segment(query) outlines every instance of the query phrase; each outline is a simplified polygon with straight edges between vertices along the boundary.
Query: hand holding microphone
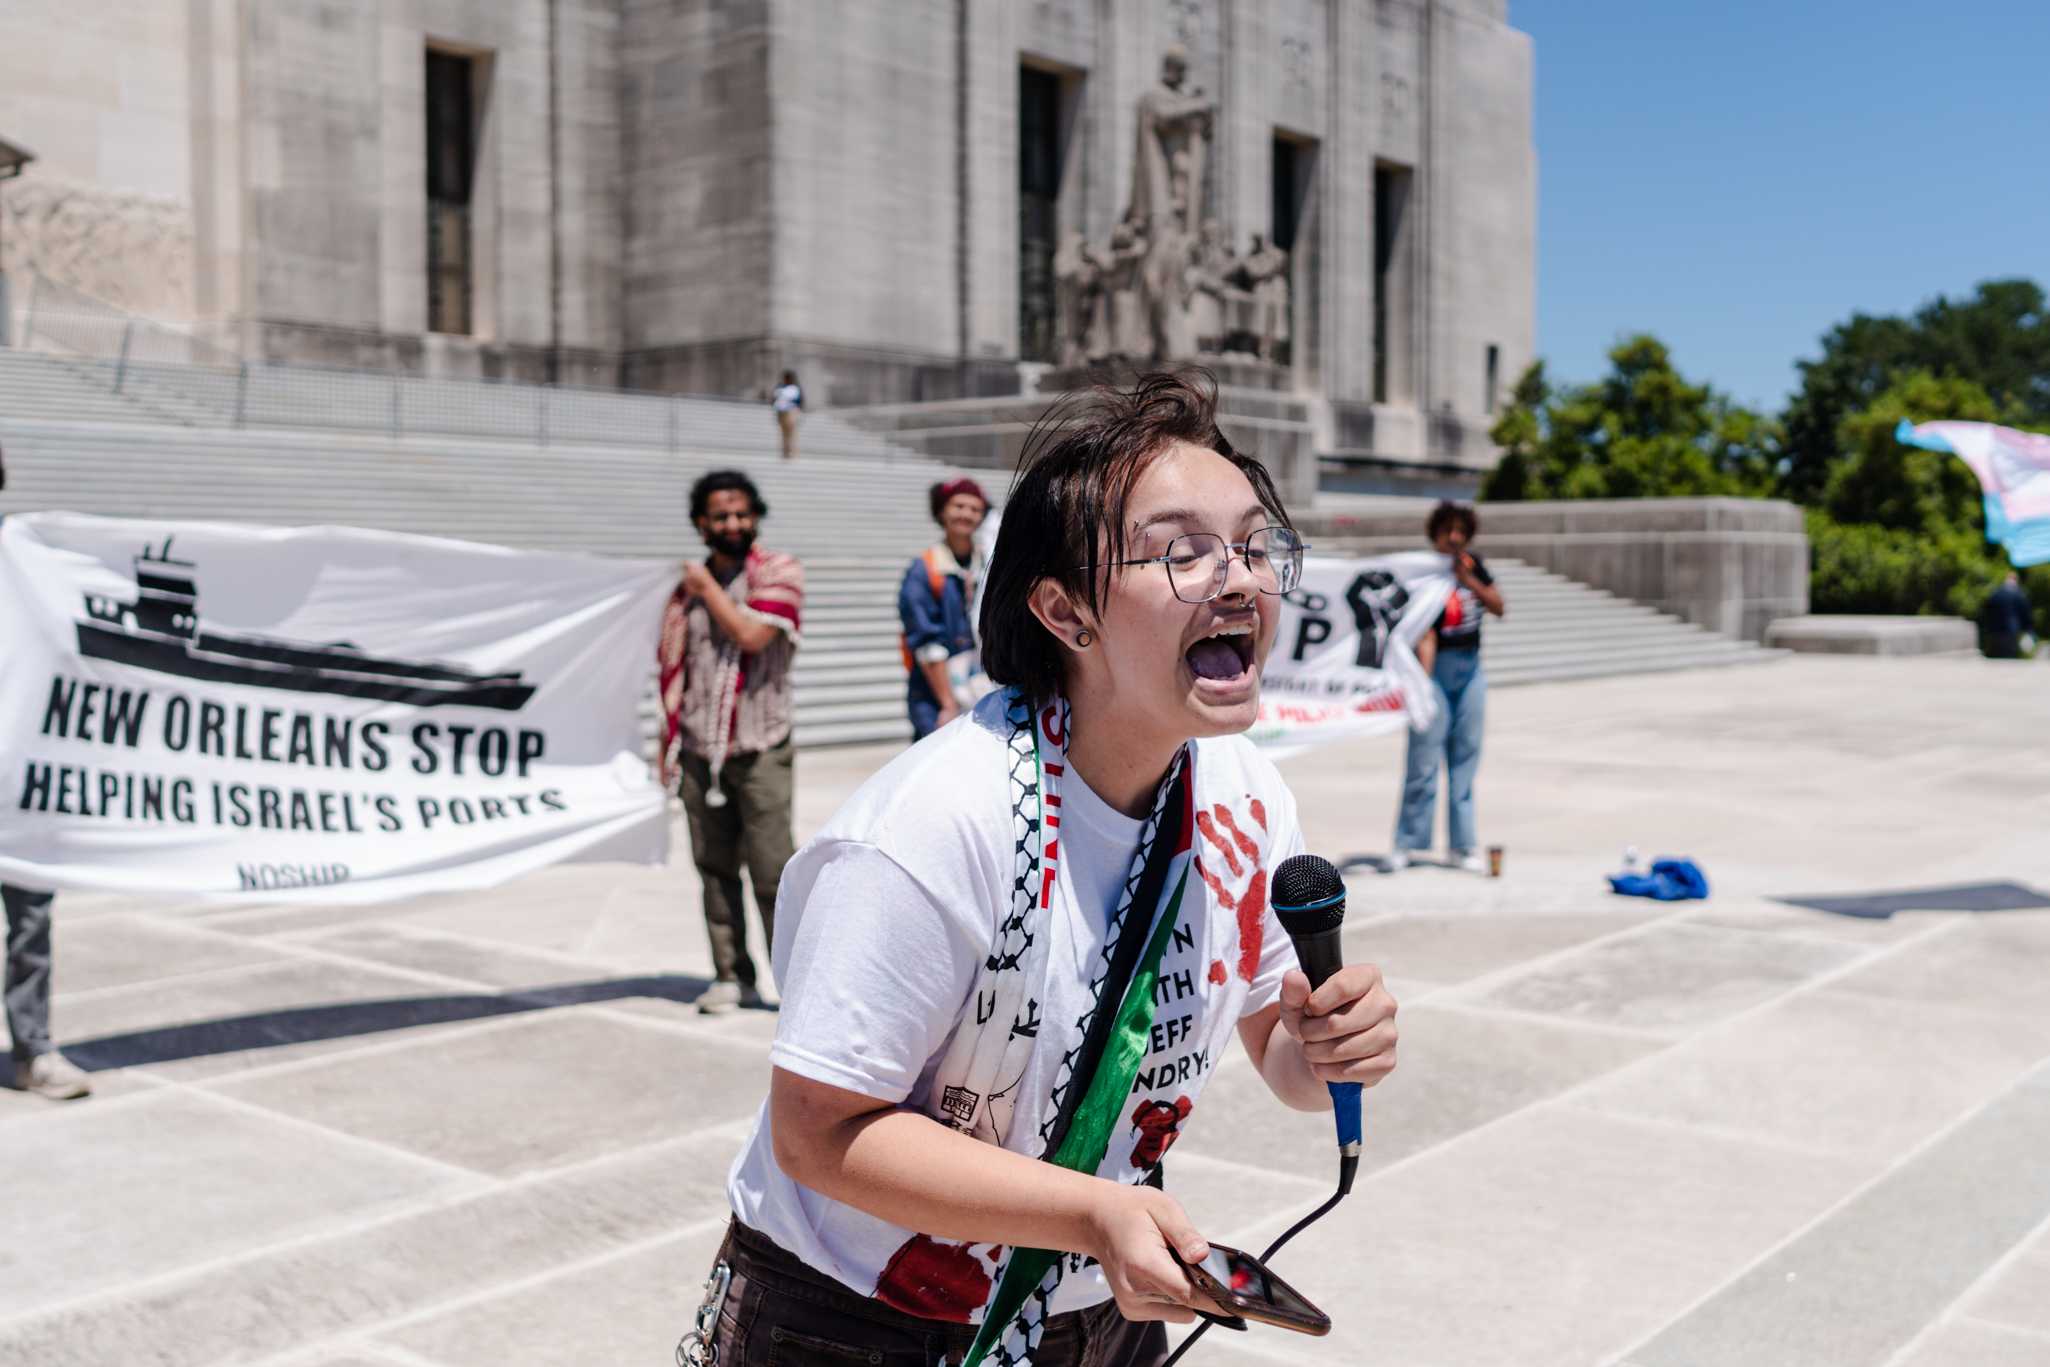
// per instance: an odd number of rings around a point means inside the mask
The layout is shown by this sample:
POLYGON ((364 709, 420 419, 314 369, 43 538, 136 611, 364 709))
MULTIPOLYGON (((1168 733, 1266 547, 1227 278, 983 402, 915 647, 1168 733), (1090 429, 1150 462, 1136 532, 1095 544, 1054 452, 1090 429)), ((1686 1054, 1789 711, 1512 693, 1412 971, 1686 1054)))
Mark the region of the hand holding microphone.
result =
MULTIPOLYGON (((1395 1067, 1396 1004, 1374 965, 1344 965, 1341 932, 1347 891, 1331 862, 1309 854, 1286 859, 1275 869, 1269 903, 1295 947, 1302 970, 1288 972, 1282 984, 1281 1019, 1284 1030, 1299 1043, 1309 1070, 1330 1089, 1340 1157, 1338 1185, 1332 1197, 1279 1235, 1256 1259, 1216 1244, 1210 1250, 1242 1260, 1262 1285, 1269 1283, 1296 1303, 1257 1314, 1255 1305, 1238 1299, 1226 1308, 1307 1333, 1328 1333, 1331 1321, 1265 1269, 1263 1265, 1300 1232, 1329 1212, 1349 1193, 1358 1169, 1362 1144, 1361 1089, 1383 1079, 1395 1067)), ((1211 1325, 1205 1322, 1173 1351, 1163 1367, 1173 1367, 1211 1325)))
POLYGON ((1375 965, 1357 964, 1344 967, 1313 989, 1306 974, 1291 970, 1282 985, 1282 1023, 1288 1033, 1303 1043, 1303 1055, 1318 1078, 1329 1084, 1353 1083, 1372 1087, 1396 1066, 1396 1004, 1375 965))
POLYGON ((1356 1161, 1361 1140, 1360 1087, 1376 1084, 1396 1066, 1396 1005, 1374 965, 1343 965, 1341 934, 1346 895, 1342 879, 1331 862, 1308 854, 1284 860, 1275 872, 1270 903, 1295 946, 1302 969, 1284 977, 1281 1000, 1283 1029, 1301 1043, 1303 1056, 1314 1074, 1331 1089, 1342 1155, 1356 1161))

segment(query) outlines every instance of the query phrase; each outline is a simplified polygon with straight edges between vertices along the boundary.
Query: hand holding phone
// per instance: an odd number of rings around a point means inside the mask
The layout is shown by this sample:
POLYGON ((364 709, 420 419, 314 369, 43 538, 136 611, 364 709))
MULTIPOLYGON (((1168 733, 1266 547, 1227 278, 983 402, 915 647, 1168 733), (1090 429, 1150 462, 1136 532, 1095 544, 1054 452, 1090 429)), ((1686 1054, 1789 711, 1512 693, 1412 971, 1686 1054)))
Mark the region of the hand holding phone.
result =
POLYGON ((1208 1256, 1194 1265, 1176 1257, 1195 1288, 1220 1306, 1247 1320, 1270 1324, 1318 1337, 1330 1333, 1331 1319, 1249 1253, 1212 1242, 1208 1256))

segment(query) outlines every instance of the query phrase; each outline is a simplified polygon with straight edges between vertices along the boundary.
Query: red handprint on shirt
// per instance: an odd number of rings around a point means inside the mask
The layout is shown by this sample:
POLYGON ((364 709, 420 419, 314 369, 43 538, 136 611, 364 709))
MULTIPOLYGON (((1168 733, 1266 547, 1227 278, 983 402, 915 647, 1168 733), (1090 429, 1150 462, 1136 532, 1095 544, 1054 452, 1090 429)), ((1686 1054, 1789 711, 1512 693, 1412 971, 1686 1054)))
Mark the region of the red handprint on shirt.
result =
POLYGON ((1196 814, 1196 826, 1204 842, 1196 857, 1196 868, 1221 909, 1235 913, 1239 930, 1236 972, 1243 981, 1251 982, 1256 972, 1263 948, 1268 875, 1263 863, 1267 827, 1266 812, 1260 800, 1249 796, 1244 827, 1223 802, 1196 814), (1258 833, 1258 840, 1247 828, 1258 833))

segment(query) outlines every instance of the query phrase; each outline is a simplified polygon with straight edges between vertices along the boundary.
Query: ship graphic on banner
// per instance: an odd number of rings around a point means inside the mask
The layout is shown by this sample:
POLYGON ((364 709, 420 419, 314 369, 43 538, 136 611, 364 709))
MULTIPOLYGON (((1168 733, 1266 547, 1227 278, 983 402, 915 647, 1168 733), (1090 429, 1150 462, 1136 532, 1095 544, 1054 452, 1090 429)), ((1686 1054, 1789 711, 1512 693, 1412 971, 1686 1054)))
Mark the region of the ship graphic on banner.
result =
POLYGON ((137 593, 132 603, 94 593, 85 595, 86 618, 77 621, 77 642, 81 655, 190 679, 396 702, 419 707, 458 705, 513 711, 523 708, 536 690, 516 671, 483 674, 454 664, 375 657, 348 642, 304 643, 206 628, 199 615, 194 562, 172 558, 169 538, 159 552, 146 548, 133 559, 137 593))

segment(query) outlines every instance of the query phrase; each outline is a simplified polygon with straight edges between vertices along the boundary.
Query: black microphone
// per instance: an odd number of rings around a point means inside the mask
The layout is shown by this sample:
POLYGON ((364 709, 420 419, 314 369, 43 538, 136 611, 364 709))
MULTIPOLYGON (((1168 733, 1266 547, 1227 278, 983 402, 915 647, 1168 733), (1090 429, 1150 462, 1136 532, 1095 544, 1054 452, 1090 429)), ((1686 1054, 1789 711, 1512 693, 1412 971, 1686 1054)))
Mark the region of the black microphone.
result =
MULTIPOLYGON (((1303 853, 1286 859, 1276 868, 1271 885, 1270 905, 1294 944, 1300 963, 1313 991, 1338 972, 1343 962, 1341 934, 1347 892, 1338 870, 1327 859, 1303 853)), ((1362 1143, 1361 1085, 1356 1083, 1327 1083, 1333 1102, 1341 1160, 1341 1190, 1349 1188, 1362 1143)))
MULTIPOLYGON (((1345 909, 1346 890, 1336 868, 1325 859, 1307 854, 1289 857, 1275 869, 1268 902, 1291 940, 1313 991, 1340 969, 1343 959, 1340 933, 1345 909)), ((1267 1263, 1296 1235, 1333 1209, 1349 1193, 1357 1171, 1362 1140, 1360 1083, 1326 1083, 1333 1099, 1340 1153, 1340 1174, 1335 1195, 1283 1232, 1260 1254, 1259 1262, 1267 1263)), ((1168 1357, 1163 1367, 1174 1367, 1215 1320, 1208 1316, 1168 1357)))

